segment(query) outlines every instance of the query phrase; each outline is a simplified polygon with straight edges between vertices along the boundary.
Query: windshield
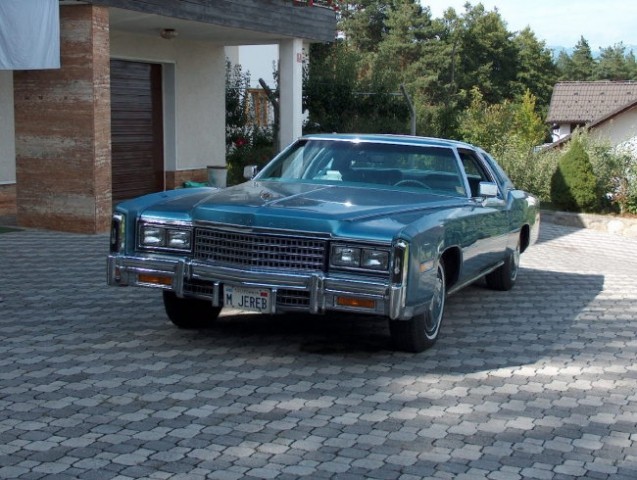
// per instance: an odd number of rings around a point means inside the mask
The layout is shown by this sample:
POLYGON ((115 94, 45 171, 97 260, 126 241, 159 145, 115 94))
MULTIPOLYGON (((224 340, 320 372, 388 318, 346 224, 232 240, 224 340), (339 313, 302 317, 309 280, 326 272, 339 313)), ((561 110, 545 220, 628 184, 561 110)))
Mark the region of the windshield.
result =
POLYGON ((327 183, 371 185, 384 188, 425 189, 438 193, 457 196, 466 196, 457 158, 452 148, 384 143, 319 140, 301 140, 265 168, 258 177, 259 180, 298 181, 317 183, 327 183))

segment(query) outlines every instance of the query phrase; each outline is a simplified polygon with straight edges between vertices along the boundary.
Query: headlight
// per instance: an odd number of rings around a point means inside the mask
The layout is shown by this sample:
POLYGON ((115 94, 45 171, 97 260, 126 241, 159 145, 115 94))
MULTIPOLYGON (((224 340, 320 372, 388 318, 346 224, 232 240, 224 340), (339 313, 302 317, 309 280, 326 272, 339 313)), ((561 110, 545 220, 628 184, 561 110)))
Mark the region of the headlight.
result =
POLYGON ((360 265, 361 249, 357 248, 338 246, 334 246, 332 250, 331 261, 332 265, 338 266, 351 267, 357 267, 360 265))
POLYGON ((165 246, 165 229, 160 227, 144 225, 141 232, 141 241, 142 245, 147 246, 165 246))
POLYGON ((387 270, 389 263, 389 252, 385 251, 363 249, 361 257, 361 266, 364 268, 368 268, 378 270, 387 270))
POLYGON ((166 231, 166 243, 169 248, 186 249, 190 250, 191 244, 191 236, 190 231, 180 230, 170 230, 170 229, 166 231))
POLYGON ((345 246, 336 245, 332 247, 331 251, 330 260, 331 265, 336 267, 357 268, 381 271, 387 271, 389 266, 389 251, 369 248, 345 246))
POLYGON ((156 225, 150 224, 141 224, 139 231, 139 246, 143 248, 148 248, 169 249, 191 251, 191 241, 192 235, 191 230, 169 226, 156 225))

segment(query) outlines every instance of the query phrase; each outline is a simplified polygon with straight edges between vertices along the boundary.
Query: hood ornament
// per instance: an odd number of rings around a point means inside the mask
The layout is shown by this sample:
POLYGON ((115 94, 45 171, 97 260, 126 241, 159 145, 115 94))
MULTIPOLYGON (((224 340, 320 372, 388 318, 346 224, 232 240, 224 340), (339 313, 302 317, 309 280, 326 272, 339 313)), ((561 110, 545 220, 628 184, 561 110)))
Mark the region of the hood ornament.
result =
POLYGON ((272 198, 272 194, 270 192, 266 191, 262 191, 260 194, 261 199, 265 201, 266 201, 272 198))

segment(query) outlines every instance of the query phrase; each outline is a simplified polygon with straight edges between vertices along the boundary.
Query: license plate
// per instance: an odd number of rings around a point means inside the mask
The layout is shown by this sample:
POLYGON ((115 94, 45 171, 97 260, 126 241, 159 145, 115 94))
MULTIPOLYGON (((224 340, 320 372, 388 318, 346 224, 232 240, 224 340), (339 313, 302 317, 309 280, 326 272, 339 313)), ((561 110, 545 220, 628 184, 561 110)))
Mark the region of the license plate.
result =
POLYGON ((224 306, 242 310, 255 311, 263 313, 270 313, 270 306, 271 292, 267 289, 249 288, 224 286, 224 306))

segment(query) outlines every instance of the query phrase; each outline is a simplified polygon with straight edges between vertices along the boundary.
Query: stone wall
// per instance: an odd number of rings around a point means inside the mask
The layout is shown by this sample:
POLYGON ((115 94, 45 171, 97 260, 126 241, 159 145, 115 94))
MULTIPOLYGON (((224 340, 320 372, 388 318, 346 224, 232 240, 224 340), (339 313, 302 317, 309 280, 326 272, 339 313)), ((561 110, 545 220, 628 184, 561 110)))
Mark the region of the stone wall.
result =
POLYGON ((110 120, 110 79, 109 17, 107 8, 89 5, 61 6, 61 69, 49 70, 17 71, 14 76, 14 89, 16 148, 17 208, 18 224, 22 226, 44 228, 74 232, 95 233, 108 231, 112 206, 111 189, 110 120))
POLYGON ((7 185, 0 185, 0 216, 16 216, 16 184, 9 184, 7 185))
POLYGON ((542 221, 546 221, 552 223, 580 228, 587 228, 612 234, 626 236, 626 237, 637 238, 637 218, 623 217, 608 215, 602 215, 578 213, 548 211, 542 210, 541 215, 542 221))

